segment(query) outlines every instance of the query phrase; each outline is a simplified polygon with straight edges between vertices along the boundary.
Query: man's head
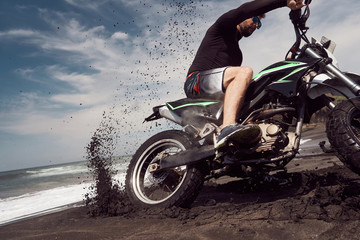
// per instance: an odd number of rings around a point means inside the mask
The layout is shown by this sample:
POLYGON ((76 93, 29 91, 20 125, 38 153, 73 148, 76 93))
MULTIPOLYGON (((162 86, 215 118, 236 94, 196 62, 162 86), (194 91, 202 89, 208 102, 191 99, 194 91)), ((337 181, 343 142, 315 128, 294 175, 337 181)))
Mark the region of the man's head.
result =
POLYGON ((265 17, 265 13, 264 15, 258 16, 253 17, 245 20, 239 24, 237 26, 238 31, 240 32, 241 36, 245 37, 249 37, 255 30, 260 28, 261 26, 261 22, 260 20, 265 17))

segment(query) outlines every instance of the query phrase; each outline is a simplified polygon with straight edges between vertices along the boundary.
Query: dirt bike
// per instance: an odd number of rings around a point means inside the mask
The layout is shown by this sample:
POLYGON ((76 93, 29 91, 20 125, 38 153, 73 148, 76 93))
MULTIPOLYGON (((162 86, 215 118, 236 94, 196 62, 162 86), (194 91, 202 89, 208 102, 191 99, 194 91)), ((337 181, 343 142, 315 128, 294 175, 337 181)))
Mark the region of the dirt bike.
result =
POLYGON ((360 75, 342 72, 338 67, 333 52, 336 43, 323 37, 321 43, 315 40, 309 41, 306 35, 307 29, 306 22, 310 14, 310 0, 305 2, 307 6, 302 9, 290 12, 290 18, 294 26, 296 41, 287 54, 285 59, 266 68, 254 77, 248 88, 244 104, 238 116, 238 122, 243 125, 257 124, 262 132, 261 140, 254 144, 239 144, 230 140, 223 152, 216 151, 214 145, 222 124, 223 100, 205 99, 182 99, 154 107, 153 112, 145 121, 151 121, 164 118, 182 126, 184 130, 168 130, 155 135, 142 144, 133 156, 128 168, 125 185, 128 196, 134 203, 147 207, 167 207, 174 206, 189 207, 197 196, 205 180, 226 175, 241 178, 253 178, 266 175, 275 170, 285 170, 287 164, 298 154, 303 125, 310 122, 311 115, 326 106, 330 111, 326 125, 327 137, 340 160, 354 171, 360 174, 360 97, 360 75), (344 96, 345 100, 336 105, 334 100, 336 96, 344 96))

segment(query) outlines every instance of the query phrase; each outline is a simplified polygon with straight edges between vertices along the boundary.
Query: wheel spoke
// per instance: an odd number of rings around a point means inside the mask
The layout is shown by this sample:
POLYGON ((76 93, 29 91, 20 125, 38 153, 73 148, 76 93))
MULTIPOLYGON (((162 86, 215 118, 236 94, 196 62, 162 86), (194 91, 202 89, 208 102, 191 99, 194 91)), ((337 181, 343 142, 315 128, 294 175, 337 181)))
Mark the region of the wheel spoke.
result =
POLYGON ((172 191, 168 185, 166 183, 163 187, 164 191, 171 192, 172 192, 172 191))

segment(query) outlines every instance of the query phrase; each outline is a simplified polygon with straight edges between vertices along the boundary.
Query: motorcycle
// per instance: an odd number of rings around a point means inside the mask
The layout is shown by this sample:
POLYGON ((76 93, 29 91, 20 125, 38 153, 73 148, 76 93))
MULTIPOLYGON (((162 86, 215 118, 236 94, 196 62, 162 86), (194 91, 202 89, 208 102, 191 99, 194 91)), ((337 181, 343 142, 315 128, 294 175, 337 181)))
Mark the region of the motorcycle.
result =
POLYGON ((336 44, 324 37, 319 43, 316 39, 309 40, 306 35, 308 28, 306 22, 310 15, 311 0, 307 0, 304 9, 291 11, 289 15, 294 27, 296 38, 285 59, 266 68, 254 77, 248 89, 242 109, 238 116, 238 122, 243 125, 255 124, 260 127, 262 134, 261 140, 254 144, 246 144, 229 141, 223 151, 216 151, 214 145, 222 123, 223 101, 218 99, 182 99, 154 107, 153 112, 145 121, 151 121, 164 118, 182 126, 184 130, 169 130, 158 133, 143 143, 133 156, 127 171, 125 189, 131 201, 144 207, 169 207, 174 206, 189 207, 198 195, 205 180, 226 175, 241 178, 254 178, 266 175, 273 171, 286 170, 286 165, 298 154, 303 125, 310 122, 311 115, 326 106, 330 111, 326 124, 326 131, 328 139, 340 160, 355 172, 360 173, 360 75, 342 72, 337 66, 333 52, 336 44), (342 96, 347 99, 336 105, 334 100, 335 96, 342 96))

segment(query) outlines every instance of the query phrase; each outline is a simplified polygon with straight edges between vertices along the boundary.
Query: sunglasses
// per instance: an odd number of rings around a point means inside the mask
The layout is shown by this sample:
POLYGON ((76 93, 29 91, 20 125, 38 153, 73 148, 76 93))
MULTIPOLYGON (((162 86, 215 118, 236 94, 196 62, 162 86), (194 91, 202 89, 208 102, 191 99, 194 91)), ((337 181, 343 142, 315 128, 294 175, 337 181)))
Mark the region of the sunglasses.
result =
POLYGON ((262 25, 262 24, 259 17, 255 16, 256 17, 252 17, 252 22, 253 20, 254 24, 257 24, 257 29, 260 29, 262 25))

